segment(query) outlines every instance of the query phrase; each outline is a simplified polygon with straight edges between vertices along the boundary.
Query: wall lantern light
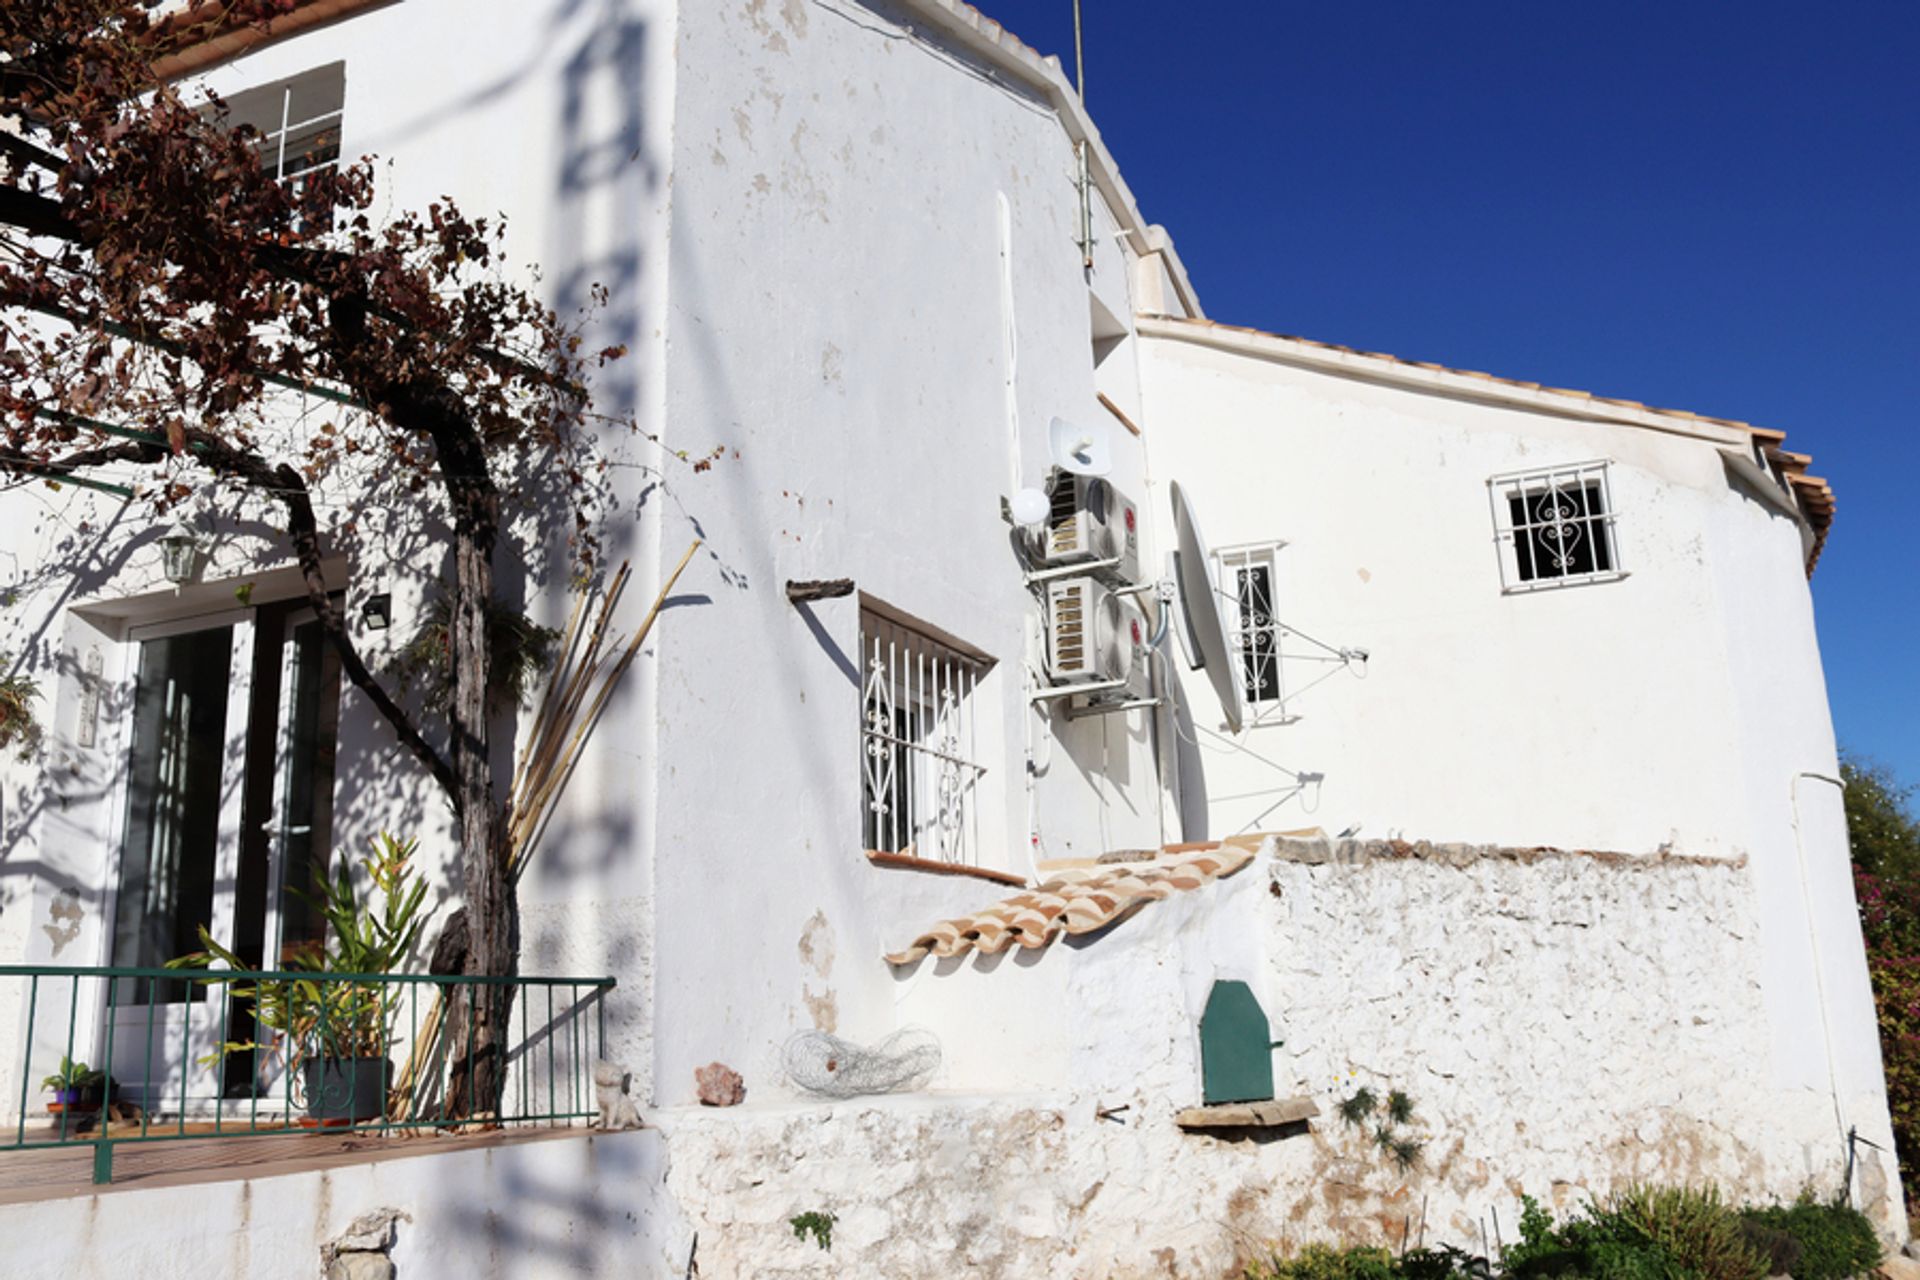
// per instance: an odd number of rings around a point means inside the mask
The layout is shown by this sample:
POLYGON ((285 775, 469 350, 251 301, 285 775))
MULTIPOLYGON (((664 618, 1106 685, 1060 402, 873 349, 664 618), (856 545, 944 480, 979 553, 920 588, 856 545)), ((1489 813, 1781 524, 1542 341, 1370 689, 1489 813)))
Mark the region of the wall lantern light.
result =
POLYGON ((363 602, 361 608, 362 621, 369 630, 384 631, 392 624, 392 598, 390 592, 382 591, 368 596, 363 602))
POLYGON ((167 581, 177 586, 189 583, 193 580, 200 549, 199 543, 190 529, 184 524, 175 524, 159 541, 164 575, 167 581))

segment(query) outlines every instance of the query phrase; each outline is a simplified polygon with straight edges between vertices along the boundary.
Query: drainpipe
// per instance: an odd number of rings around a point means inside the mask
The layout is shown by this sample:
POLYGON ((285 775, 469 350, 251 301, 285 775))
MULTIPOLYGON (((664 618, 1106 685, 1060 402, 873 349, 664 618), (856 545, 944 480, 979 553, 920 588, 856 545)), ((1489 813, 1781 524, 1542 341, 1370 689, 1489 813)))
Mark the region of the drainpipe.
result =
MULTIPOLYGON (((1813 914, 1805 844, 1802 832, 1798 795, 1799 782, 1806 778, 1828 783, 1844 792, 1844 784, 1841 779, 1820 772, 1800 771, 1790 781, 1790 797, 1803 908, 1819 1005, 1830 1092, 1838 1134, 1851 1153, 1851 1144, 1847 1142, 1848 1128, 1837 1082, 1837 1069, 1821 952, 1813 914)), ((1852 1169, 1849 1161, 1847 1185, 1844 1189, 1849 1204, 1853 1204, 1852 1169)))

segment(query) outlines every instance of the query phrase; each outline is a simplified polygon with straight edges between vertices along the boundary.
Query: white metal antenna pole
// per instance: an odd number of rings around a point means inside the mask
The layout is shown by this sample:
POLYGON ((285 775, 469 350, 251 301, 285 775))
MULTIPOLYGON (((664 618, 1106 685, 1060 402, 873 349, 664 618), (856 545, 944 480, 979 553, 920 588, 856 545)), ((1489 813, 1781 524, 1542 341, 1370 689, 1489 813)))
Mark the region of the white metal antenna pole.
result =
POLYGON ((1081 10, 1080 0, 1073 0, 1076 66, 1076 88, 1084 107, 1086 99, 1085 89, 1081 10))
MULTIPOLYGON (((1080 240, 1083 253, 1083 269, 1093 268, 1093 237, 1091 208, 1090 141, 1083 137, 1076 145, 1080 202, 1080 240)), ((1083 111, 1086 105, 1081 9, 1080 0, 1073 0, 1076 73, 1076 89, 1083 111)))

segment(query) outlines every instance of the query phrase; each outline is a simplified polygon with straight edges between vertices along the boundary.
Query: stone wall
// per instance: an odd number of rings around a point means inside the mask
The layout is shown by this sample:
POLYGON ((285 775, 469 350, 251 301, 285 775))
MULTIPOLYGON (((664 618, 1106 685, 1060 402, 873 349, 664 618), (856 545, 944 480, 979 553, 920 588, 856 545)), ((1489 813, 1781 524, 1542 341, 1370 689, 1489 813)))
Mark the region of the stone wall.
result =
MULTIPOLYGON (((1429 1223, 1457 1242, 1476 1234, 1481 1216, 1524 1189, 1562 1208, 1628 1180, 1715 1181, 1746 1196, 1791 1196, 1808 1182, 1825 1195, 1838 1191, 1845 1162, 1840 1111, 1875 1139, 1886 1124, 1884 1097, 1837 1101, 1831 1093, 1775 1085, 1759 982, 1761 938, 1746 861, 1379 843, 1285 841, 1270 869, 1272 970, 1287 999, 1275 1019, 1283 1025, 1296 1089, 1325 1089, 1344 1078, 1401 1086, 1416 1098, 1429 1144, 1423 1173, 1380 1196, 1357 1196, 1338 1211, 1328 1190, 1329 1223, 1352 1233, 1396 1222, 1409 1196, 1431 1196, 1429 1223)), ((1892 1231, 1901 1232, 1878 1159, 1866 1162, 1856 1192, 1892 1231)))
MULTIPOLYGON (((1740 1200, 1839 1190, 1847 1123, 1875 1136, 1885 1124, 1884 1100, 1781 1087, 1770 1064, 1749 867, 1743 861, 1391 843, 1279 842, 1232 878, 1149 905, 1111 929, 1038 951, 950 962, 913 977, 912 1017, 958 1011, 939 1032, 952 1048, 943 1089, 837 1103, 780 1096, 778 1081, 749 1078, 746 1106, 650 1111, 651 1132, 422 1160, 262 1183, 257 1192, 178 1189, 0 1211, 0 1224, 57 1224, 67 1256, 105 1265, 127 1238, 87 1227, 104 1213, 157 1225, 140 1243, 154 1276, 199 1274, 186 1259, 245 1245, 232 1234, 250 1202, 292 1222, 302 1256, 370 1207, 410 1212, 393 1253, 400 1280, 491 1274, 562 1274, 579 1259, 614 1260, 638 1274, 717 1277, 1219 1277, 1256 1251, 1314 1241, 1453 1243, 1478 1252, 1497 1227, 1511 1239, 1523 1191, 1564 1212, 1635 1179, 1715 1183, 1740 1200), (1278 1094, 1312 1099, 1320 1113, 1306 1128, 1188 1133, 1173 1118, 1200 1098, 1194 1002, 1219 974, 1253 978, 1274 1024, 1278 1094), (1420 1163, 1403 1172, 1337 1116, 1337 1103, 1359 1085, 1408 1091, 1426 1144, 1420 1163), (1005 1018, 988 1049, 1010 1056, 1044 1052, 1054 1085, 966 1094, 960 1038, 988 1034, 978 1007, 997 991, 1005 1018), (790 1220, 805 1213, 835 1214, 830 1251, 795 1235, 790 1220)), ((1865 1148, 1854 1191, 1893 1240, 1905 1238, 1887 1158, 1865 1148)), ((246 1274, 275 1274, 260 1240, 246 1274)))
MULTIPOLYGON (((1063 1025, 1072 1077, 1061 1089, 967 1099, 939 1096, 664 1113, 671 1162, 667 1189, 700 1235, 703 1275, 933 1275, 963 1262, 972 1274, 1018 1276, 1220 1275, 1253 1249, 1329 1239, 1400 1244, 1403 1235, 1480 1250, 1497 1227, 1511 1236, 1523 1190, 1562 1212, 1636 1179, 1717 1184, 1739 1199, 1792 1198, 1804 1185, 1831 1196, 1844 1176, 1843 1116, 1871 1136, 1885 1125, 1884 1100, 1778 1087, 1769 1064, 1749 869, 1744 861, 1376 842, 1281 842, 1234 880, 1159 903, 1079 948, 1054 947, 1028 967, 1067 964, 1065 1006, 1024 1010, 1036 1048, 1049 1021, 1063 1025), (1260 935, 1279 1095, 1312 1097, 1322 1112, 1308 1131, 1204 1135, 1180 1131, 1172 1116, 1198 1098, 1197 1062, 1174 988, 1221 944, 1195 945, 1222 920, 1260 935), (1403 1173, 1335 1115, 1337 1103, 1359 1085, 1408 1091, 1426 1147, 1419 1165, 1403 1173), (787 1219, 809 1210, 839 1214, 831 1257, 794 1238, 787 1219)), ((1865 1148, 1854 1191, 1892 1239, 1905 1238, 1884 1158, 1865 1148)), ((1028 1044, 1010 1024, 1000 1051, 1018 1055, 1028 1044)), ((982 965, 969 989, 1009 976, 982 965)), ((1048 988, 1031 981, 1012 989, 1024 998, 1048 988)))

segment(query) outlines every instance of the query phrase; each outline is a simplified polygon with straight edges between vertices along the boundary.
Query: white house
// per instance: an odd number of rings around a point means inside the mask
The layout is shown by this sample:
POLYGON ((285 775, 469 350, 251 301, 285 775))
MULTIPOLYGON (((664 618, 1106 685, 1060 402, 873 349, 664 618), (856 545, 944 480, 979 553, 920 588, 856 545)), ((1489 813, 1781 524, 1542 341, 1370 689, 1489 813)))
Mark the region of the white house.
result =
MULTIPOLYGON (((598 390, 649 435, 614 438, 607 554, 657 585, 695 535, 704 546, 600 725, 522 893, 524 973, 614 977, 600 1051, 632 1072, 650 1130, 438 1154, 426 1138, 381 1161, 0 1205, 12 1268, 202 1270, 211 1250, 237 1274, 292 1275, 363 1211, 406 1210, 390 1254, 399 1274, 814 1274, 1214 1275, 1261 1241, 1447 1239, 1475 1250, 1522 1189, 1564 1209, 1630 1179, 1712 1180, 1745 1197, 1846 1190, 1897 1240, 1904 1221, 1807 580, 1832 521, 1832 495, 1775 431, 1209 322, 1165 230, 1148 224, 1060 68, 958 0, 312 0, 270 33, 230 32, 179 64, 299 145, 378 156, 392 208, 453 197, 509 219, 513 252, 564 310, 609 286, 599 331, 632 349, 598 390), (796 1032, 871 1044, 909 1026, 938 1038, 942 1065, 922 1088, 832 1102, 799 1087, 784 1062, 796 1032), (1264 1010, 1273 1104, 1227 1130, 1208 1114, 1200 1019, 1226 981, 1264 1010), (1024 489, 1050 492, 1040 540, 1067 537, 1078 482, 1051 469, 1073 449, 1108 454, 1110 567, 1054 558, 1002 511, 1024 489), (1421 1157, 1403 1170, 1334 1114, 1359 1084, 1411 1094, 1421 1157), (1173 485, 1203 533, 1178 568, 1231 646, 1192 668, 1186 611, 1157 588, 1181 542, 1173 485), (1069 678, 1064 627, 1076 603, 1119 620, 1108 663, 1069 678), (746 1078, 743 1107, 697 1107, 694 1070, 720 1059, 746 1078), (829 1255, 789 1226, 810 1210, 838 1215, 829 1255), (724 455, 702 476, 662 463, 668 450, 724 455), (1055 600, 1098 580, 1111 602, 1055 600), (94 1228, 132 1211, 137 1235, 94 1228)), ((46 736, 32 757, 0 764, 0 962, 39 967, 155 964, 208 919, 270 955, 303 924, 280 889, 388 829, 419 835, 436 896, 457 895, 446 814, 303 620, 299 581, 238 505, 206 509, 196 581, 170 584, 142 500, 32 486, 7 492, 5 652, 41 683, 46 736)), ((93 996, 55 1018, 20 972, 0 980, 0 1135, 19 1129, 66 1037, 101 1062, 115 1015, 93 996)), ((358 638, 390 658, 429 608, 438 574, 403 528, 363 527, 328 548, 350 611, 390 595, 393 627, 358 638)), ((566 618, 564 578, 536 554, 507 572, 542 621, 566 618)))

